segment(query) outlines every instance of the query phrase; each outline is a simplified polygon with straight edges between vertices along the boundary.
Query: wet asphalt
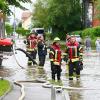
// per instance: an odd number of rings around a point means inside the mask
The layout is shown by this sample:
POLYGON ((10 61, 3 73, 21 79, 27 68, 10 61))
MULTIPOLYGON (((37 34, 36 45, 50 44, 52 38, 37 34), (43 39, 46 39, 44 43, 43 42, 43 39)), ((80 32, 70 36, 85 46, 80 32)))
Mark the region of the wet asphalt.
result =
MULTIPOLYGON (((89 52, 91 53, 84 53, 83 64, 84 64, 84 68, 81 72, 81 77, 79 81, 77 81, 74 77, 74 80, 73 81, 69 81, 67 76, 64 74, 67 73, 65 64, 62 67, 62 74, 61 78, 64 86, 78 87, 78 88, 82 87, 83 88, 93 88, 89 90, 82 89, 84 90, 67 90, 70 97, 70 100, 100 100, 100 55, 93 51, 89 52)), ((19 81, 27 81, 35 79, 37 75, 36 74, 34 70, 34 68, 31 68, 27 66, 27 59, 26 55, 19 51, 18 51, 16 55, 16 58, 19 64, 25 68, 26 69, 21 69, 21 67, 17 64, 15 59, 14 56, 9 56, 8 59, 3 60, 3 67, 2 71, 0 68, 0 77, 5 77, 3 78, 8 79, 12 82, 19 81)), ((51 89, 49 88, 44 88, 42 87, 42 83, 23 83, 25 86, 25 91, 26 93, 25 100, 51 100, 51 89)), ((14 98, 13 100, 18 100, 18 98, 20 95, 20 88, 18 86, 14 85, 12 92, 11 92, 2 99, 5 100, 11 100, 13 98, 14 98)), ((47 74, 48 79, 51 79, 50 62, 49 64, 48 55, 47 58, 44 68, 47 74)), ((25 48, 25 45, 24 45, 22 40, 17 40, 17 47, 25 48)), ((38 62, 38 59, 37 60, 38 62)))

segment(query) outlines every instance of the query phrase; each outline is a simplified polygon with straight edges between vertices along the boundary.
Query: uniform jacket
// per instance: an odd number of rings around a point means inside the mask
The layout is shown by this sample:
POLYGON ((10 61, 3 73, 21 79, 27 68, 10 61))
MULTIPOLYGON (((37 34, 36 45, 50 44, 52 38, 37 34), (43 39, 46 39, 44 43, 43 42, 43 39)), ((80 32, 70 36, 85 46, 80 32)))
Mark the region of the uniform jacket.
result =
POLYGON ((37 46, 38 48, 38 55, 42 56, 43 55, 47 55, 47 49, 46 45, 43 41, 39 41, 37 46))
POLYGON ((50 49, 50 53, 49 54, 50 60, 54 62, 55 65, 60 65, 61 63, 61 59, 62 61, 61 56, 61 51, 60 46, 59 46, 55 44, 53 44, 50 49))
POLYGON ((72 62, 77 61, 79 60, 80 56, 81 56, 83 51, 82 52, 82 48, 78 42, 74 42, 73 44, 70 42, 69 41, 66 45, 67 49, 66 47, 66 52, 68 56, 68 57, 72 62))
POLYGON ((30 35, 27 39, 27 49, 32 50, 33 50, 37 48, 37 37, 36 36, 32 37, 30 35))

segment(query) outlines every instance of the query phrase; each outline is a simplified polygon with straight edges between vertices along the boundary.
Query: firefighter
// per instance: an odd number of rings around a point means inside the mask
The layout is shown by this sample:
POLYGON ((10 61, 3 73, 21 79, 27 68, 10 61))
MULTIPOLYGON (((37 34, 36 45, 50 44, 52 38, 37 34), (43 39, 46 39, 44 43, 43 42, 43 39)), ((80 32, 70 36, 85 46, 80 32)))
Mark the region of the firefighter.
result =
POLYGON ((66 34, 66 43, 68 43, 70 41, 71 37, 70 35, 66 34))
POLYGON ((37 44, 38 51, 39 63, 39 67, 42 67, 43 69, 43 65, 44 66, 47 53, 47 47, 44 39, 43 36, 38 36, 38 46, 37 44))
POLYGON ((73 73, 75 72, 77 80, 80 78, 80 74, 81 68, 83 66, 79 65, 82 63, 81 59, 82 61, 82 57, 83 49, 82 48, 76 40, 74 36, 73 35, 70 39, 70 40, 66 45, 66 53, 68 57, 68 61, 69 71, 69 80, 73 80, 73 76, 74 74, 73 73))
POLYGON ((51 75, 53 81, 54 79, 54 82, 56 77, 55 76, 57 73, 57 80, 60 81, 61 79, 61 70, 62 72, 61 67, 61 59, 62 61, 61 56, 61 49, 60 45, 58 41, 59 41, 61 40, 57 37, 53 39, 55 40, 54 41, 50 48, 49 55, 50 60, 51 64, 51 73, 52 77, 51 75))
MULTIPOLYGON (((37 48, 37 34, 34 33, 34 32, 30 32, 32 33, 28 36, 27 37, 27 51, 29 54, 33 59, 34 60, 36 60, 37 48)), ((28 61, 28 65, 32 65, 32 63, 31 59, 29 57, 28 61)), ((33 63, 33 64, 35 67, 36 65, 33 63)))

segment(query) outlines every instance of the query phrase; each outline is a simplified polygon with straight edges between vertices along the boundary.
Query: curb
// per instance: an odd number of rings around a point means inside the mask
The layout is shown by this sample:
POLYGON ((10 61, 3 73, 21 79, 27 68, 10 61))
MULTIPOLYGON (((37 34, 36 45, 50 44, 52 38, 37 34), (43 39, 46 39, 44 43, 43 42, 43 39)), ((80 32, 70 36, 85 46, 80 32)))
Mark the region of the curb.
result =
MULTIPOLYGON (((10 87, 4 94, 4 96, 3 94, 0 98, 0 100, 4 100, 3 99, 6 95, 10 93, 13 88, 13 83, 9 81, 10 87)), ((7 81, 8 81, 8 80, 7 79, 7 81)))

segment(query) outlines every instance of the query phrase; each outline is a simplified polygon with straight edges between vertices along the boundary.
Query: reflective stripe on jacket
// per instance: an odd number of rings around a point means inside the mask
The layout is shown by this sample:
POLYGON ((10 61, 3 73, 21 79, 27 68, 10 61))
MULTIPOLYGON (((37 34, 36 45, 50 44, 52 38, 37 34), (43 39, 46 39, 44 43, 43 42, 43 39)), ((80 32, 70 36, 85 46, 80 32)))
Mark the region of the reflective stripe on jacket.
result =
POLYGON ((79 61, 80 54, 83 52, 81 52, 82 50, 81 51, 82 47, 80 47, 80 46, 78 42, 76 42, 73 44, 70 43, 70 41, 67 45, 66 53, 67 53, 69 58, 72 62, 79 61))
POLYGON ((50 61, 53 61, 55 65, 60 65, 61 63, 61 51, 60 47, 56 47, 54 44, 50 49, 49 55, 50 61))

